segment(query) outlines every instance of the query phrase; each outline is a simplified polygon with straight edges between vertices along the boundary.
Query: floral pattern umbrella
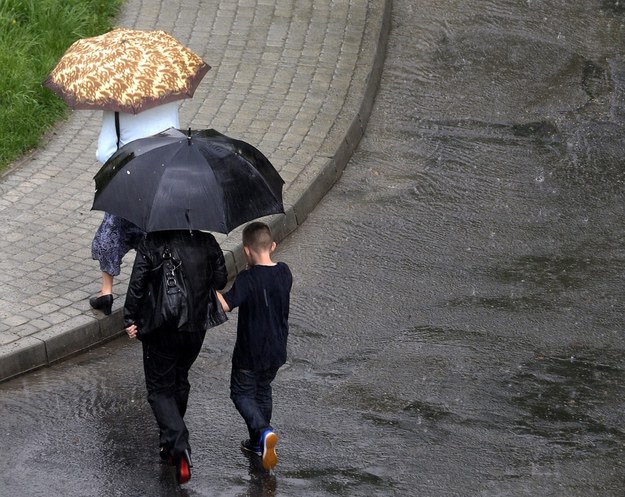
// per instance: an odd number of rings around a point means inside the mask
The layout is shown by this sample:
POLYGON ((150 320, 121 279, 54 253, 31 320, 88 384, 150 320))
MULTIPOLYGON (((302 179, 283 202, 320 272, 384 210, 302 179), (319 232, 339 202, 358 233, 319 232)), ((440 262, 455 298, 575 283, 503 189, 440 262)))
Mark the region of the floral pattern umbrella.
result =
POLYGON ((49 75, 43 85, 58 94, 74 109, 92 109, 109 110, 136 114, 143 110, 176 100, 192 97, 196 88, 210 68, 197 54, 163 31, 150 31, 119 28, 99 36, 81 39, 72 44, 49 75))

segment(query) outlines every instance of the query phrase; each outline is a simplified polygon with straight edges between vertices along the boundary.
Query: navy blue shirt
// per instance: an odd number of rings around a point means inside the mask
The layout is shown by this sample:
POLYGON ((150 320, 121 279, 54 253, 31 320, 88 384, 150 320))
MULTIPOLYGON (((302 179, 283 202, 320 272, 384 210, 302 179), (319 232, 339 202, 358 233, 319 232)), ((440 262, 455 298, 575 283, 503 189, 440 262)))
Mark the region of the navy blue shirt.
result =
POLYGON ((259 371, 282 366, 286 361, 286 351, 288 332, 288 321, 292 273, 285 263, 279 262, 274 266, 254 266, 240 273, 237 277, 231 289, 223 295, 230 309, 239 308, 238 314, 237 337, 232 358, 233 366, 240 369, 259 371))

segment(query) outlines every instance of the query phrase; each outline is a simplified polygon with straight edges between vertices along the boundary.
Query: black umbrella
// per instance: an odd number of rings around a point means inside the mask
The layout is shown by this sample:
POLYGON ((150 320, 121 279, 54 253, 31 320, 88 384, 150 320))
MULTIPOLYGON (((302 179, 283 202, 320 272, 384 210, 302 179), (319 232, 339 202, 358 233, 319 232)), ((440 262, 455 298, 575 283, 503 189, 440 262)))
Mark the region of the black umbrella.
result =
POLYGON ((185 132, 172 128, 161 133, 128 143, 111 156, 95 176, 96 192, 92 209, 105 211, 129 220, 147 232, 167 230, 194 229, 228 233, 245 222, 271 214, 283 213, 282 190, 284 182, 269 160, 258 150, 246 142, 228 137, 212 129, 185 132))

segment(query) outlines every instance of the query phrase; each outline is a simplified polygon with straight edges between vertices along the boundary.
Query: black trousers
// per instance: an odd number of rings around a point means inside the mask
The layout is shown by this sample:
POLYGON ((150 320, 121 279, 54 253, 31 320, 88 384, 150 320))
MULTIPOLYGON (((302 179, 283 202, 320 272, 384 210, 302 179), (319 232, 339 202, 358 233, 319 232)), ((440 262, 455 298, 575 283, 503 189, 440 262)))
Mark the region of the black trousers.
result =
POLYGON ((174 457, 179 457, 185 449, 189 448, 189 433, 183 419, 186 412, 190 389, 188 378, 189 371, 200 352, 206 332, 179 332, 175 330, 157 332, 143 339, 143 361, 148 400, 160 429, 160 445, 174 457))

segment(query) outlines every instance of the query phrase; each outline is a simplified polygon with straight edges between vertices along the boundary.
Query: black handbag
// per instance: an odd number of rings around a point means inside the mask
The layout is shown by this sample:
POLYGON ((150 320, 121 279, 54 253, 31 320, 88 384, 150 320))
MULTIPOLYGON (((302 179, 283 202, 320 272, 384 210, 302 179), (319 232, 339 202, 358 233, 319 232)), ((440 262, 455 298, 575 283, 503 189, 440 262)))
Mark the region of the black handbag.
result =
POLYGON ((146 310, 150 309, 150 313, 142 317, 143 335, 164 327, 175 330, 182 327, 188 322, 189 314, 186 283, 181 261, 173 255, 169 247, 165 246, 162 255, 162 262, 152 270, 149 280, 147 299, 152 300, 154 306, 144 306, 146 310))

